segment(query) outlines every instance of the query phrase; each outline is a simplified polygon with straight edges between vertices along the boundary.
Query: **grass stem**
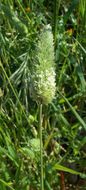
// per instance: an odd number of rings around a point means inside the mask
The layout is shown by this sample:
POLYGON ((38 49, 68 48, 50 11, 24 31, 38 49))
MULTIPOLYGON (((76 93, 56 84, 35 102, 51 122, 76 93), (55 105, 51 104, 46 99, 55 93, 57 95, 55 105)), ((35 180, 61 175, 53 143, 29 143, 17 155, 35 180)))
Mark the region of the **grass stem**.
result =
POLYGON ((41 170, 41 188, 39 189, 44 190, 44 185, 43 172, 43 148, 42 135, 42 104, 40 104, 39 107, 39 128, 40 132, 39 130, 40 134, 40 156, 41 170))

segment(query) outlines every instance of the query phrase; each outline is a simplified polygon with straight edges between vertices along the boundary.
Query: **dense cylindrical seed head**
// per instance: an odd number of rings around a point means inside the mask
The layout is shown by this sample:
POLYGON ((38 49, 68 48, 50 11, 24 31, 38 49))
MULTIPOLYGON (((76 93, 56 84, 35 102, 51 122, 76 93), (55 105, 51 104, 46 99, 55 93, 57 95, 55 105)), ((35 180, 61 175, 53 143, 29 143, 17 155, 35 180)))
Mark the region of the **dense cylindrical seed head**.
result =
POLYGON ((54 53, 54 49, 53 36, 52 31, 50 25, 46 25, 48 26, 45 26, 40 35, 39 38, 36 50, 36 58, 35 65, 31 78, 31 94, 33 98, 37 101, 41 101, 41 103, 46 104, 46 105, 52 101, 55 95, 56 88, 55 77, 55 66, 54 53))

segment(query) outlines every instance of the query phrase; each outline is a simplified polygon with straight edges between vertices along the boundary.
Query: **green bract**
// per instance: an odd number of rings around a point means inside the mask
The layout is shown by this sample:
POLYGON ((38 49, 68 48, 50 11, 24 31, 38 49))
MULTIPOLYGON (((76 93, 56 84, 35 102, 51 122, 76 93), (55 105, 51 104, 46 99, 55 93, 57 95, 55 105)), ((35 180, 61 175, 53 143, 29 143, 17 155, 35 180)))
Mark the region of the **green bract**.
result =
POLYGON ((46 25, 48 26, 45 26, 41 33, 39 37, 39 39, 36 50, 36 58, 35 67, 31 77, 31 94, 34 99, 38 101, 41 101, 41 103, 46 104, 50 103, 54 97, 55 95, 56 86, 55 79, 55 70, 54 51, 53 36, 50 25, 46 25))

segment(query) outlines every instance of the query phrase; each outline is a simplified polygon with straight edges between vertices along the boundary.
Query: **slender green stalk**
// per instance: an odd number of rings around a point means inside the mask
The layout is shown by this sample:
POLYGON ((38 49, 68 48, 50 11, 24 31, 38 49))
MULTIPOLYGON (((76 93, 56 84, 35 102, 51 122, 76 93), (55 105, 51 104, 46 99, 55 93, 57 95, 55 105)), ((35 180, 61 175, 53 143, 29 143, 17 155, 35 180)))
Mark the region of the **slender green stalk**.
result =
POLYGON ((43 172, 43 148, 42 135, 42 104, 40 104, 39 107, 39 125, 40 139, 40 156, 41 170, 41 185, 40 183, 41 187, 41 188, 39 189, 44 190, 44 185, 43 172))
POLYGON ((61 0, 57 1, 58 0, 54 0, 54 41, 56 46, 56 41, 57 29, 58 25, 57 27, 58 23, 58 17, 59 11, 61 0))
POLYGON ((17 0, 17 2, 19 5, 22 11, 25 15, 28 21, 31 23, 31 21, 27 14, 26 13, 22 5, 19 0, 17 0))
POLYGON ((57 0, 54 0, 54 40, 56 44, 56 39, 57 27, 57 0))

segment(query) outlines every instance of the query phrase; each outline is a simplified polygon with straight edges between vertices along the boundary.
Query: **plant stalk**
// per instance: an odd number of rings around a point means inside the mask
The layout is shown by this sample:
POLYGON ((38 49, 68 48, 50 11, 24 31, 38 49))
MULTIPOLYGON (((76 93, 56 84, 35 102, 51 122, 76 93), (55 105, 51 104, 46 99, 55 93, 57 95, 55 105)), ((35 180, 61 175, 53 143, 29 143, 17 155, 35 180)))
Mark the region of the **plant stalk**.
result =
POLYGON ((56 45, 56 40, 57 36, 56 38, 57 34, 57 30, 58 24, 58 19, 59 11, 61 0, 57 1, 59 0, 54 0, 54 37, 55 47, 56 45))
POLYGON ((62 171, 60 172, 61 180, 61 190, 66 190, 65 185, 65 181, 64 172, 62 171))
POLYGON ((39 127, 40 141, 40 156, 41 170, 41 184, 40 182, 41 188, 39 189, 44 190, 44 181, 43 177, 44 179, 43 174, 43 148, 42 135, 42 104, 40 104, 39 107, 39 127))

